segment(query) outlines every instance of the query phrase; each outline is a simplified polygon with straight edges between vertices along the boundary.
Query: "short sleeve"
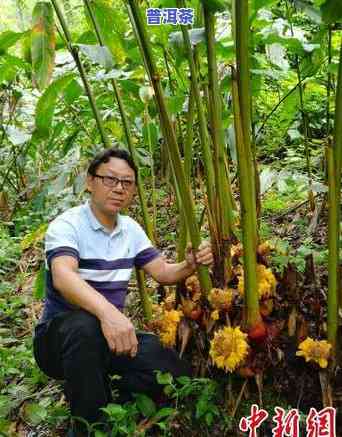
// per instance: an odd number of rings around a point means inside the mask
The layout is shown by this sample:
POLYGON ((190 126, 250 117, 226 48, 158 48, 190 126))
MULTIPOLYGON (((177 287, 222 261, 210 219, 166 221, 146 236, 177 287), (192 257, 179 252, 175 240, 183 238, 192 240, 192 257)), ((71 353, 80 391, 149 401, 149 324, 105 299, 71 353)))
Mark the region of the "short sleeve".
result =
POLYGON ((52 259, 58 256, 66 255, 71 256, 75 258, 79 261, 80 257, 79 252, 79 245, 76 230, 70 223, 63 219, 55 219, 49 226, 46 233, 45 238, 45 250, 46 262, 49 269, 51 264, 52 259))
POLYGON ((135 244, 135 256, 134 263, 136 267, 140 268, 160 256, 160 251, 155 248, 143 229, 139 224, 135 222, 134 238, 135 244))

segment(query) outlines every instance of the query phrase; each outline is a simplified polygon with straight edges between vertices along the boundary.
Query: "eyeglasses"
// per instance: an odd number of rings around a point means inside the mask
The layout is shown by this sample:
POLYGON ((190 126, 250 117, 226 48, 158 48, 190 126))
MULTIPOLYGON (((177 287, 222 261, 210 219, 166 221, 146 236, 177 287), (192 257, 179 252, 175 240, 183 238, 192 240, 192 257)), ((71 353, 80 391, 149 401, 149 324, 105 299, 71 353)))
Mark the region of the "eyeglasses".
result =
POLYGON ((121 179, 114 176, 104 176, 95 174, 93 177, 96 177, 101 179, 103 184, 107 187, 109 188, 113 188, 117 186, 120 182, 122 189, 126 190, 127 191, 132 188, 135 182, 134 180, 128 179, 121 179))

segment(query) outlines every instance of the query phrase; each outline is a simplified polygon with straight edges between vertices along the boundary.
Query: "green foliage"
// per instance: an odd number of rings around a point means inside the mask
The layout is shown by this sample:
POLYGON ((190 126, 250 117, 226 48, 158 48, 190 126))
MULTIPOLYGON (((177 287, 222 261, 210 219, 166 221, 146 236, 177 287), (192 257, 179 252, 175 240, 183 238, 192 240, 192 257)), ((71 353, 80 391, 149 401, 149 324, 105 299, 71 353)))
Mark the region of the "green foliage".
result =
POLYGON ((202 0, 203 5, 210 11, 215 13, 216 12, 222 12, 227 10, 231 3, 230 0, 202 0))
POLYGON ((106 46, 103 47, 99 45, 95 45, 77 44, 82 53, 84 53, 91 61, 100 65, 107 70, 115 66, 114 65, 112 56, 110 52, 106 46))
POLYGON ((0 54, 3 55, 8 49, 14 45, 21 39, 27 36, 28 32, 21 32, 5 31, 0 34, 0 54))
MULTIPOLYGON (((0 281, 7 274, 15 269, 19 262, 21 253, 21 249, 19 244, 17 240, 11 237, 6 229, 0 226, 0 281)), ((1 291, 1 285, 0 288, 1 291)))
POLYGON ((325 0, 325 2, 321 4, 321 8, 323 19, 327 24, 339 22, 342 20, 342 5, 340 1, 338 0, 325 0))
MULTIPOLYGON (((105 44, 113 56, 115 63, 120 64, 125 61, 126 55, 124 48, 125 43, 124 40, 123 35, 126 30, 125 25, 125 19, 123 19, 122 13, 118 8, 114 9, 111 7, 110 3, 103 0, 96 0, 91 2, 91 7, 98 25, 101 30, 101 34, 105 44)), ((89 28, 93 30, 90 17, 85 9, 85 14, 88 22, 89 28)))
POLYGON ((51 4, 46 2, 37 2, 33 11, 32 18, 31 48, 31 52, 33 71, 33 79, 39 90, 43 90, 49 83, 52 75, 55 57, 55 26, 53 8, 51 4))
POLYGON ((75 77, 73 73, 61 77, 57 79, 48 87, 40 98, 37 105, 36 114, 36 133, 37 137, 42 138, 48 138, 50 132, 57 99, 74 78, 75 77))

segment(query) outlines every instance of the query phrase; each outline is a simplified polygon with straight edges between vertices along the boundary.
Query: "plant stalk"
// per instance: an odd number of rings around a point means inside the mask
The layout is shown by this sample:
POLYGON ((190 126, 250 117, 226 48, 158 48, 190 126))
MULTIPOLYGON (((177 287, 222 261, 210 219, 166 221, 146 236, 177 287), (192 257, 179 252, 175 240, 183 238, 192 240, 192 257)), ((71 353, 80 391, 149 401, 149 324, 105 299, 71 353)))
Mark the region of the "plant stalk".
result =
POLYGON ((244 139, 240 103, 239 93, 235 70, 232 67, 232 88, 234 115, 234 122, 236 138, 238 165, 240 192, 240 207, 243 247, 244 273, 244 287, 245 301, 247 320, 247 327, 252 327, 261 320, 259 308, 258 288, 256 268, 257 264, 256 257, 256 237, 255 233, 256 223, 256 215, 249 212, 255 209, 255 197, 253 180, 253 166, 249 151, 247 149, 244 139))
POLYGON ((226 287, 231 277, 230 241, 233 227, 233 216, 232 211, 230 178, 227 176, 224 156, 225 152, 222 122, 222 103, 219 88, 219 82, 217 70, 216 52, 215 45, 215 15, 204 5, 203 9, 204 15, 207 49, 209 88, 209 115, 214 153, 215 187, 218 194, 217 205, 217 221, 219 248, 219 258, 215 268, 222 265, 222 283, 220 285, 226 287))
MULTIPOLYGON (((128 118, 123 103, 119 87, 115 79, 111 79, 111 84, 113 88, 116 101, 124 130, 126 141, 129 151, 138 170, 137 179, 137 186, 140 203, 142 210, 143 219, 146 232, 151 241, 155 244, 155 229, 150 219, 148 212, 146 197, 141 178, 137 154, 131 138, 130 128, 128 118)), ((143 271, 137 268, 136 273, 139 291, 145 318, 146 320, 150 320, 152 316, 152 305, 145 287, 145 276, 143 271)), ((105 46, 103 37, 102 37, 101 32, 94 13, 88 0, 83 0, 92 22, 99 44, 103 47, 105 46)))
POLYGON ((110 147, 110 143, 104 127, 102 119, 89 83, 82 63, 80 59, 77 47, 72 45, 72 40, 71 35, 65 20, 57 2, 57 0, 51 0, 59 21, 63 30, 66 41, 67 47, 74 59, 82 80, 91 107, 100 133, 101 138, 103 143, 106 148, 110 147))
MULTIPOLYGON (((141 12, 136 0, 127 0, 127 6, 131 13, 130 15, 133 21, 132 25, 134 26, 140 39, 142 54, 148 69, 152 85, 154 89, 156 101, 158 108, 166 141, 171 159, 171 163, 174 170, 176 182, 181 198, 183 208, 185 212, 189 232, 194 250, 197 250, 200 244, 200 234, 195 215, 194 203, 191 192, 186 185, 186 180, 175 133, 169 115, 160 81, 160 77, 153 58, 151 45, 142 19, 141 12)), ((202 265, 197 268, 203 294, 207 294, 211 288, 211 281, 207 267, 202 265)))

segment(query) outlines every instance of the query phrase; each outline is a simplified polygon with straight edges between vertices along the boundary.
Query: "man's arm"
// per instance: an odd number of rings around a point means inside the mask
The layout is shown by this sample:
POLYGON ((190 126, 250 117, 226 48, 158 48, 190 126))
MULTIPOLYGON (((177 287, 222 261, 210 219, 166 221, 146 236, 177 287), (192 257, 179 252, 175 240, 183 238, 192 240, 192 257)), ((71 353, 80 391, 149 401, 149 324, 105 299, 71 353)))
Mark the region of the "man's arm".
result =
POLYGON ((78 261, 74 258, 70 256, 60 256, 52 259, 51 264, 51 270, 54 286, 68 302, 72 303, 89 312, 99 319, 103 333, 111 350, 119 354, 130 354, 132 357, 136 355, 138 342, 136 336, 134 327, 130 320, 103 296, 80 277, 77 271, 78 267, 78 261))
POLYGON ((195 271, 197 264, 210 265, 213 261, 213 257, 210 242, 204 241, 199 247, 198 251, 194 254, 190 246, 188 246, 185 260, 179 263, 169 263, 161 256, 143 266, 143 269, 155 279, 158 283, 165 285, 172 285, 184 279, 189 276, 195 271))

